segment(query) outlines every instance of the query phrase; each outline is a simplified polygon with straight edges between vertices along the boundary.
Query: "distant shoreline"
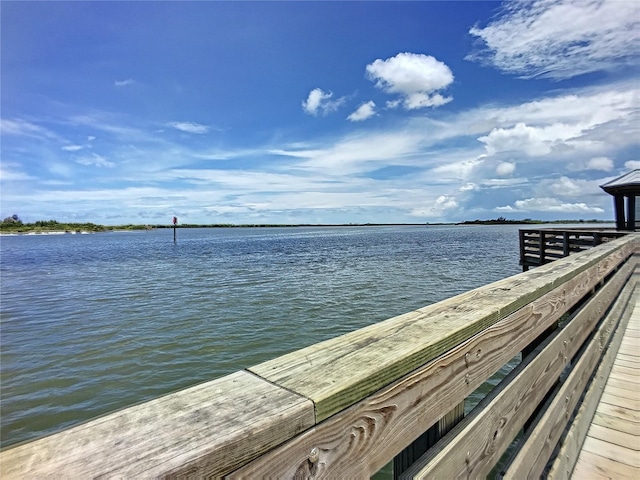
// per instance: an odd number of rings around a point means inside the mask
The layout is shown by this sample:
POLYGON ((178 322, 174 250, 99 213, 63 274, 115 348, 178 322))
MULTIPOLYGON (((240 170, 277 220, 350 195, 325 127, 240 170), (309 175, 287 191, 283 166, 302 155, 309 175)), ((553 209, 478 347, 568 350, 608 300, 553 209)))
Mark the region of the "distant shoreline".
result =
POLYGON ((493 220, 479 220, 459 222, 417 223, 360 223, 338 224, 196 224, 168 225, 164 224, 152 225, 128 225, 108 226, 93 224, 71 224, 57 223, 49 225, 24 224, 12 225, 0 224, 0 236, 39 235, 65 235, 102 233, 111 232, 146 231, 150 230, 177 228, 181 229, 190 228, 299 228, 354 227, 398 227, 409 226, 413 227, 490 225, 550 225, 573 224, 602 224, 615 223, 611 220, 561 220, 551 221, 529 220, 516 220, 497 219, 493 220))

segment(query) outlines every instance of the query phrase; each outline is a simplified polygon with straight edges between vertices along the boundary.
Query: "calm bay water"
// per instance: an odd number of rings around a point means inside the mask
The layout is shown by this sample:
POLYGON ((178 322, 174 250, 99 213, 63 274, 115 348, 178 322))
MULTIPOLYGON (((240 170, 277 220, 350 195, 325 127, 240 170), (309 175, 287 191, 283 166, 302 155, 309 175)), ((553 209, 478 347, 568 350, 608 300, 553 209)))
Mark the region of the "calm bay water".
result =
POLYGON ((440 300, 493 281, 518 273, 518 226, 405 226, 399 227, 233 228, 211 229, 180 229, 176 245, 170 229, 141 232, 117 232, 88 235, 32 235, 0 238, 0 368, 1 446, 6 446, 45 435, 105 413, 223 375, 440 300))

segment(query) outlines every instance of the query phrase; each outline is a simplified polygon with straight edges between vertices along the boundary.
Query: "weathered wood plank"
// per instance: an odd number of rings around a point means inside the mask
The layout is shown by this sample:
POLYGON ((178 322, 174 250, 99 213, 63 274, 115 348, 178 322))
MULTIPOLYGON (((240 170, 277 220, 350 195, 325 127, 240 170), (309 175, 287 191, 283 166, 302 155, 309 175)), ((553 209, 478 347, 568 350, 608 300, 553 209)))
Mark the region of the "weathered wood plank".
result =
POLYGON ((521 229, 519 233, 520 251, 520 263, 526 272, 530 266, 541 265, 562 257, 588 249, 614 238, 626 235, 623 233, 610 231, 592 232, 578 232, 573 229, 569 230, 564 229, 556 230, 546 228, 535 231, 526 231, 521 229))
POLYGON ((626 390, 635 394, 638 390, 635 385, 628 382, 625 382, 621 380, 613 378, 609 378, 609 380, 608 384, 609 384, 620 390, 626 390))
POLYGON ((637 436, 612 428, 592 423, 587 436, 597 439, 636 451, 636 452, 640 451, 640 440, 637 436))
POLYGON ((274 383, 313 400, 316 407, 316 420, 320 421, 353 404, 436 357, 593 266, 598 265, 598 277, 602 278, 630 255, 635 247, 635 236, 629 236, 587 251, 462 294, 449 299, 306 348, 250 368, 252 372, 274 383))
MULTIPOLYGON (((600 359, 600 350, 605 338, 596 336, 580 358, 531 432, 521 443, 517 452, 505 470, 504 479, 539 478, 556 445, 590 378, 595 367, 600 359)), ((628 279, 632 270, 636 268, 635 261, 630 261, 616 275, 590 302, 590 304, 603 302, 607 305, 611 304, 612 297, 619 297, 600 328, 600 332, 606 332, 607 325, 619 325, 623 332, 628 320, 629 313, 625 318, 628 302, 633 292, 634 286, 628 284, 618 296, 619 290, 628 279)), ((585 308, 571 321, 579 327, 590 312, 585 308)), ((612 350, 609 354, 611 364, 616 352, 612 350)), ((621 334, 618 338, 618 344, 621 339, 621 334)), ((601 372, 604 376, 607 372, 601 372)))
POLYGON ((616 462, 628 465, 636 468, 636 469, 640 468, 640 457, 635 450, 610 443, 602 440, 587 436, 583 445, 582 450, 588 452, 593 453, 612 460, 616 462))
POLYGON ((635 422, 640 422, 640 412, 639 412, 603 402, 598 406, 598 410, 602 413, 620 418, 621 420, 635 422))
POLYGON ((616 360, 619 364, 626 366, 631 366, 635 368, 640 367, 640 356, 635 356, 627 355, 619 351, 616 360))
POLYGON ((585 462, 575 469, 572 475, 573 480, 595 480, 602 479, 610 480, 613 478, 623 480, 637 480, 639 472, 634 468, 627 465, 609 459, 596 454, 589 453, 584 456, 585 462))
POLYGON ((608 388, 603 394, 601 398, 601 402, 610 404, 640 412, 640 398, 637 397, 633 399, 627 397, 617 396, 608 391, 608 388))
POLYGON ((633 375, 629 375, 618 371, 613 371, 610 373, 610 377, 621 381, 625 382, 630 385, 638 385, 638 380, 637 376, 633 375))
MULTIPOLYGON (((528 357, 513 371, 500 384, 478 407, 453 430, 456 434, 449 437, 447 441, 432 449, 407 472, 407 478, 437 478, 482 477, 487 475, 548 391, 556 382, 568 360, 573 357, 606 310, 608 304, 591 301, 561 330, 535 350, 537 355, 528 357)), ((587 350, 585 364, 588 379, 600 356, 600 338, 607 337, 614 319, 609 319, 600 326, 596 342, 587 350)), ((626 280, 630 272, 626 272, 617 279, 626 280)))
POLYGON ((640 374, 636 368, 621 366, 614 363, 614 367, 612 369, 612 373, 617 373, 621 374, 626 375, 632 378, 635 377, 636 379, 636 383, 640 385, 640 374))
MULTIPOLYGON (((631 368, 636 368, 640 367, 640 359, 632 360, 617 358, 614 364, 614 368, 616 366, 621 366, 631 368)), ((639 384, 640 382, 640 374, 639 376, 639 384)))
MULTIPOLYGON (((631 419, 621 418, 620 413, 625 414, 624 410, 604 404, 599 404, 600 397, 609 379, 608 375, 616 356, 617 351, 623 339, 626 326, 630 321, 630 316, 638 300, 638 293, 636 285, 638 274, 637 269, 621 294, 622 301, 614 304, 610 315, 622 315, 620 326, 616 331, 609 347, 605 352, 595 375, 585 395, 585 399, 580 406, 576 415, 548 474, 549 479, 570 479, 575 466, 581 452, 581 448, 586 437, 596 410, 600 414, 609 416, 626 422, 631 419), (628 292, 631 292, 630 299, 626 302, 629 306, 624 304, 628 292)), ((637 256, 632 259, 637 262, 637 256)))
POLYGON ((640 437, 640 422, 635 422, 627 420, 623 420, 616 416, 606 415, 600 412, 596 411, 592 421, 592 425, 598 425, 624 432, 637 437, 640 437))
POLYGON ((498 370, 522 349, 544 331, 593 288, 605 271, 600 264, 596 264, 477 335, 403 378, 342 412, 320 423, 315 427, 230 475, 229 478, 252 478, 256 477, 287 478, 297 475, 308 475, 314 478, 350 478, 365 477, 374 473, 435 422, 498 370), (310 452, 314 450, 318 453, 315 463, 309 463, 310 452))
POLYGON ((607 382, 606 388, 609 393, 618 397, 636 401, 640 401, 640 391, 631 389, 620 388, 616 387, 610 382, 607 382))
POLYGON ((313 405, 310 401, 266 382, 246 372, 238 372, 226 377, 199 385, 132 407, 116 412, 45 438, 0 452, 0 474, 3 479, 42 478, 50 476, 61 478, 116 477, 125 478, 148 477, 190 477, 221 476, 311 426, 314 421, 313 405))

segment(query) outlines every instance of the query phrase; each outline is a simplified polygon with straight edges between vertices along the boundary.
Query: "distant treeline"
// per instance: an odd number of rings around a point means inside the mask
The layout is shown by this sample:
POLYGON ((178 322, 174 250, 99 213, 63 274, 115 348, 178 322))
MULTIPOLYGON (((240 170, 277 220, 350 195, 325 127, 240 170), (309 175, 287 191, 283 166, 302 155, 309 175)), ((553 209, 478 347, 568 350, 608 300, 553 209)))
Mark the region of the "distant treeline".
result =
POLYGON ((611 221, 606 221, 593 219, 589 220, 580 219, 576 220, 562 220, 546 221, 530 219, 515 220, 499 217, 495 219, 466 221, 458 223, 459 225, 474 224, 486 225, 507 224, 563 224, 586 223, 611 223, 611 221))
POLYGON ((6 218, 0 223, 0 232, 9 233, 47 232, 59 231, 72 232, 102 232, 108 230, 104 226, 86 222, 84 223, 62 223, 55 220, 42 220, 31 223, 23 223, 16 214, 14 216, 6 218))
MULTIPOLYGON (((338 224, 179 224, 176 228, 254 228, 277 227, 338 227, 371 226, 415 226, 438 225, 488 225, 511 224, 556 224, 579 223, 611 223, 611 221, 593 220, 566 220, 546 221, 529 219, 515 220, 499 217, 495 219, 466 221, 457 223, 398 223, 394 224, 384 223, 360 223, 338 224)), ((62 231, 69 232, 97 232, 129 230, 149 230, 161 228, 174 228, 171 224, 143 225, 130 224, 115 226, 107 226, 91 223, 60 222, 56 220, 40 220, 33 223, 23 223, 17 214, 4 219, 0 224, 0 233, 58 232, 62 231)))

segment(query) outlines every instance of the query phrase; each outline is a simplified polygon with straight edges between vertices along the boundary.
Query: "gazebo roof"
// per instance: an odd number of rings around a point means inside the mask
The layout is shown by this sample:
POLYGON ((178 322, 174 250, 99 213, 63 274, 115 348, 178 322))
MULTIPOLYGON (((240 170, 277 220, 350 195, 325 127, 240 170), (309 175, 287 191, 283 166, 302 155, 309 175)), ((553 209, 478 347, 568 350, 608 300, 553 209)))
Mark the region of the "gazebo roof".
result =
POLYGON ((640 169, 636 169, 611 181, 601 186, 604 191, 612 195, 619 194, 627 194, 640 195, 640 169))

